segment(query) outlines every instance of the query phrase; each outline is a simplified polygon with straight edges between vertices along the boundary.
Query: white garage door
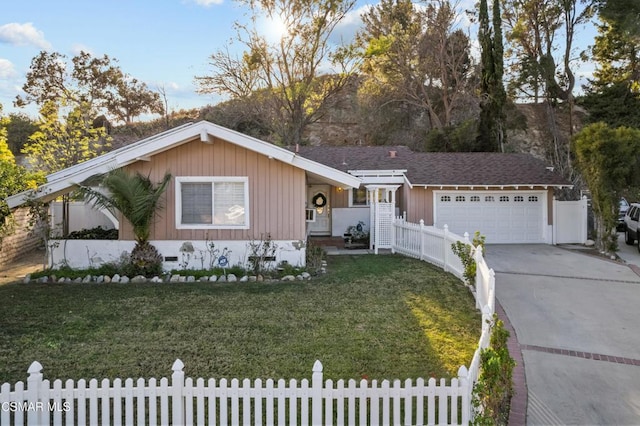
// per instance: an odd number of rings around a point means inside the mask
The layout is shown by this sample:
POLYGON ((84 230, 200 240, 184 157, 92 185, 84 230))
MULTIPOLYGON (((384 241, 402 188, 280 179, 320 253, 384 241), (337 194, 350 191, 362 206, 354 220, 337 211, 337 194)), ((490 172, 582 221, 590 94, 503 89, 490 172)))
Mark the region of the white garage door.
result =
POLYGON ((544 243, 545 193, 541 191, 522 192, 492 191, 435 191, 435 214, 434 221, 437 227, 441 228, 446 224, 452 232, 462 235, 467 231, 472 238, 475 230, 486 236, 486 243, 544 243))

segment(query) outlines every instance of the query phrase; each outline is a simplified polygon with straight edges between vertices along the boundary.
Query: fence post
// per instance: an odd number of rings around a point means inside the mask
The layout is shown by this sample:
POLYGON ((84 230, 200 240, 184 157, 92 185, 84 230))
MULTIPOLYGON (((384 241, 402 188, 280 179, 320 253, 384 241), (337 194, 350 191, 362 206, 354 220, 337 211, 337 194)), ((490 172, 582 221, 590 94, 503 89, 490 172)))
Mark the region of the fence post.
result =
POLYGON ((313 367, 311 390, 312 408, 312 425, 314 426, 323 424, 322 418, 323 398, 322 392, 323 388, 323 367, 320 361, 316 360, 313 367))
POLYGON ((419 259, 423 261, 424 251, 424 221, 422 218, 419 223, 420 227, 419 242, 419 259))
MULTIPOLYGON (((583 244, 587 242, 588 236, 588 200, 585 194, 581 199, 581 215, 580 219, 581 227, 581 243, 583 244)), ((555 228, 555 221, 554 226, 555 228)))
POLYGON ((461 411, 462 417, 460 420, 460 424, 464 425, 468 425, 471 420, 471 414, 472 410, 471 401, 472 397, 473 383, 469 376, 469 371, 464 365, 459 368, 458 373, 459 385, 461 388, 461 395, 462 399, 461 404, 461 411))
POLYGON ((184 373, 183 371, 184 365, 180 359, 176 359, 172 367, 173 372, 172 377, 171 395, 172 399, 172 424, 177 425, 184 425, 184 397, 183 393, 184 383, 184 373))
POLYGON ((396 227, 397 219, 394 212, 393 217, 392 215, 391 232, 391 250, 392 254, 395 254, 396 240, 396 227))
POLYGON ((556 245, 557 243, 557 239, 558 217, 558 204, 556 196, 553 196, 552 203, 552 220, 553 224, 552 229, 552 242, 551 240, 552 245, 556 245))
POLYGON ((444 225, 443 246, 443 258, 444 268, 443 268, 445 272, 449 272, 448 261, 448 255, 449 251, 447 246, 448 244, 448 235, 449 233, 447 224, 444 225))
MULTIPOLYGON (((44 416, 45 414, 45 407, 39 405, 43 403, 40 400, 40 392, 43 379, 42 366, 38 361, 34 361, 30 366, 27 372, 29 375, 27 379, 27 396, 30 407, 34 407, 34 409, 27 410, 27 422, 29 425, 36 424, 41 424, 40 413, 44 416)), ((47 408, 46 414, 48 419, 48 405, 47 408)))
POLYGON ((488 287, 484 281, 483 276, 481 272, 481 268, 478 266, 483 258, 483 250, 481 245, 472 248, 474 260, 476 264, 475 288, 476 296, 476 308, 481 309, 487 302, 487 293, 488 287))

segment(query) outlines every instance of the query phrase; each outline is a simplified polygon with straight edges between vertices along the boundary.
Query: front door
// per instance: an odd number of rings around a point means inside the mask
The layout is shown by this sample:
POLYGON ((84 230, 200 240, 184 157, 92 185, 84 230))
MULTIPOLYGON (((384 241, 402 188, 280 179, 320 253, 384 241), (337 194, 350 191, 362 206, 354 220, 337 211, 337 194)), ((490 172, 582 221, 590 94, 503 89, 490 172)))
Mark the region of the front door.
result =
POLYGON ((307 208, 315 210, 315 220, 308 223, 310 235, 331 235, 330 202, 330 185, 311 185, 308 187, 307 202, 307 208))

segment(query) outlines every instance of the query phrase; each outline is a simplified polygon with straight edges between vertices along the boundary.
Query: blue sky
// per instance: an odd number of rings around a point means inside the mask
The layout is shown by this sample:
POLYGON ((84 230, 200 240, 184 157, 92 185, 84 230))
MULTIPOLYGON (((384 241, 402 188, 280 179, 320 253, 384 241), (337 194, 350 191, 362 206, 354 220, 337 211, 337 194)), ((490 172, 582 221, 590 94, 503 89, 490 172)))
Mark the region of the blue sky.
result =
MULTIPOLYGON (((70 58, 84 50, 95 56, 107 55, 118 60, 118 64, 124 72, 146 83, 152 89, 164 87, 172 110, 193 108, 215 103, 221 99, 210 95, 197 95, 193 77, 209 73, 208 57, 218 49, 226 46, 235 34, 232 22, 246 19, 246 10, 231 0, 113 0, 106 2, 87 0, 24 0, 4 2, 0 16, 0 101, 6 113, 17 111, 13 106, 13 101, 20 92, 32 59, 42 50, 59 52, 70 58)), ((359 24, 358 14, 374 1, 360 0, 353 12, 338 29, 339 35, 348 38, 353 35, 359 24)), ((264 31, 278 32, 277 25, 262 23, 264 31)), ((464 0, 460 6, 471 8, 475 0, 464 0)), ((34 118, 37 114, 35 108, 29 108, 26 112, 34 118)))
MULTIPOLYGON (((230 0, 114 0, 107 2, 87 0, 23 0, 4 3, 0 17, 0 101, 6 114, 17 110, 13 106, 14 99, 20 92, 32 59, 42 50, 59 52, 70 58, 84 50, 95 56, 107 55, 118 60, 118 64, 124 72, 144 82, 152 89, 163 86, 167 92, 170 109, 195 108, 220 101, 213 95, 197 95, 193 77, 209 73, 208 57, 218 49, 226 46, 235 34, 233 23, 238 20, 246 20, 246 10, 230 0)), ((349 34, 354 34, 357 11, 340 29, 349 34)), ((277 31, 276 26, 263 23, 264 31, 277 31)), ((33 116, 38 113, 31 107, 26 112, 33 116)))

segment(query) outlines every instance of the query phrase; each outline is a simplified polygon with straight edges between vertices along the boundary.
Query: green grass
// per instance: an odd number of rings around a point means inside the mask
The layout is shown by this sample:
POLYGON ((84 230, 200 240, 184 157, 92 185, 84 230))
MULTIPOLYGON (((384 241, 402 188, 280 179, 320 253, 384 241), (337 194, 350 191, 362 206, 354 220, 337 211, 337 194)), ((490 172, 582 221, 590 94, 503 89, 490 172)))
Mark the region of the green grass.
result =
POLYGON ((455 376, 460 365, 470 363, 480 333, 481 321, 472 296, 459 280, 425 263, 399 256, 345 256, 329 258, 329 274, 308 282, 277 283, 85 284, 11 284, 0 287, 0 383, 26 380, 28 367, 35 359, 43 365, 46 379, 170 377, 172 364, 178 357, 184 362, 186 375, 194 377, 261 378, 309 378, 314 360, 322 360, 326 379, 399 379, 455 376))

